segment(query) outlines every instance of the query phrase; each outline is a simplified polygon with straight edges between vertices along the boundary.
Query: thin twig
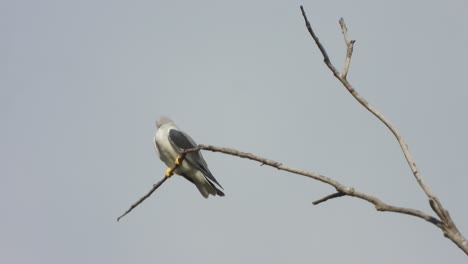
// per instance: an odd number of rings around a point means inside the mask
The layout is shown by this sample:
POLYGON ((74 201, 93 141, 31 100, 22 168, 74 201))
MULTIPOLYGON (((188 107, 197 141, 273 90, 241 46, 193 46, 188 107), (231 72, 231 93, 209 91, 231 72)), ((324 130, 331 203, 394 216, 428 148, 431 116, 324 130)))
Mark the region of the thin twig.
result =
POLYGON ((333 73, 335 76, 339 76, 339 73, 333 65, 332 65, 328 55, 325 49, 312 29, 310 23, 307 18, 304 10, 302 6, 300 6, 302 14, 305 20, 306 26, 309 32, 312 36, 315 41, 316 44, 320 50, 324 58, 324 62, 329 68, 333 73))
POLYGON ((168 176, 165 175, 158 183, 154 184, 151 190, 145 195, 138 200, 138 201, 131 205, 131 207, 123 214, 117 218, 117 222, 118 221, 123 217, 129 213, 135 208, 139 205, 150 196, 151 196, 153 192, 157 189, 168 179, 172 176, 174 172, 182 163, 185 158, 186 154, 187 153, 183 153, 179 158, 179 164, 175 163, 168 172, 168 176))
POLYGON ((349 36, 346 25, 343 18, 340 18, 339 23, 342 30, 342 35, 343 33, 344 40, 346 44, 350 43, 351 41, 349 37, 349 36))
POLYGON ((320 199, 315 201, 311 204, 316 205, 317 205, 321 203, 329 200, 332 199, 340 197, 347 195, 346 194, 342 192, 337 192, 332 194, 331 194, 324 197, 320 199))
POLYGON ((158 183, 154 184, 151 190, 145 195, 138 200, 138 201, 131 205, 131 207, 123 214, 117 218, 117 222, 118 221, 123 217, 129 213, 140 204, 145 200, 165 182, 169 177, 164 176, 158 183))
POLYGON ((339 22, 345 42, 347 46, 347 51, 344 66, 340 76, 346 80, 349 69, 351 61, 351 58, 353 51, 355 40, 350 40, 347 29, 346 25, 343 18, 342 17, 339 21, 339 22))

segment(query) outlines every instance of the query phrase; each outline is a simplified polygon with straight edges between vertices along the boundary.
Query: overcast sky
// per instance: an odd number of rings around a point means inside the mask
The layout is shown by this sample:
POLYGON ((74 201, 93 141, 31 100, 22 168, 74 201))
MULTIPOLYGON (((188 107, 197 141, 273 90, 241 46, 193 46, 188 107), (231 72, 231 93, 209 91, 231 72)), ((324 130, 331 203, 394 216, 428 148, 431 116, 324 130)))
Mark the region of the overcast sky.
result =
POLYGON ((397 126, 405 138, 424 178, 449 211, 461 232, 468 237, 468 211, 466 206, 468 130, 467 117, 468 1, 198 1, 57 1, 5 0, 0 2, 0 116, 2 123, 0 131, 0 263, 207 263, 466 263, 467 257, 432 224, 408 216, 378 212, 369 204, 346 196, 314 207, 311 202, 333 192, 333 188, 307 178, 278 171, 250 161, 215 153, 203 153, 211 170, 223 187, 227 196, 204 199, 193 185, 181 177, 173 177, 146 201, 119 222, 115 219, 163 176, 165 166, 158 159, 152 143, 156 119, 161 115, 169 116, 199 143, 230 147, 279 161, 286 165, 323 174, 394 205, 415 208, 432 214, 426 198, 414 179, 396 141, 388 130, 351 97, 327 69, 317 48, 307 32, 298 6, 303 4, 311 22, 336 67, 342 67, 346 50, 338 23, 340 16, 345 19, 352 39, 356 39, 355 50, 348 78, 358 91, 397 126))

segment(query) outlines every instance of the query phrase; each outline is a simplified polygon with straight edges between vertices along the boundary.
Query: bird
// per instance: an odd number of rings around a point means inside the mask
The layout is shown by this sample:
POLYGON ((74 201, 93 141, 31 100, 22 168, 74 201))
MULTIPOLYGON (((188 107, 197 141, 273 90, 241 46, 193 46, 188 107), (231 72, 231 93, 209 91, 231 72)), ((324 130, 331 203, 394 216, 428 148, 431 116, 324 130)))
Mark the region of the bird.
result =
MULTIPOLYGON (((166 177, 170 177, 172 173, 171 169, 179 161, 184 149, 196 148, 198 146, 193 139, 186 133, 180 130, 170 118, 163 116, 156 122, 157 129, 153 140, 155 149, 161 161, 165 163, 168 167, 165 174, 166 177)), ((210 171, 207 164, 200 151, 188 152, 182 162, 173 172, 183 177, 195 185, 204 198, 208 198, 209 195, 216 196, 224 196, 223 188, 210 171)))

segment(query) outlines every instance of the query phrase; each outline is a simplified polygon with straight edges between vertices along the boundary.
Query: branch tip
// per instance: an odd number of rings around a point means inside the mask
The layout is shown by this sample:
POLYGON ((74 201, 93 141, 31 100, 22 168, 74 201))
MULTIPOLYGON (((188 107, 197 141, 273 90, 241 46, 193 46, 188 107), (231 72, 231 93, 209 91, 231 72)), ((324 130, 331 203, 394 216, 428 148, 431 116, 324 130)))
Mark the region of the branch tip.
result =
POLYGON ((123 214, 117 218, 117 222, 126 215, 139 205, 150 196, 151 196, 153 192, 157 190, 165 181, 171 177, 174 172, 182 163, 186 156, 188 152, 184 151, 176 160, 174 164, 168 171, 160 181, 153 185, 152 189, 145 195, 138 200, 138 201, 131 205, 131 207, 123 214))
POLYGON ((347 195, 343 192, 339 191, 338 192, 328 195, 320 199, 313 202, 312 203, 313 205, 317 205, 324 202, 329 200, 332 199, 344 196, 347 195))

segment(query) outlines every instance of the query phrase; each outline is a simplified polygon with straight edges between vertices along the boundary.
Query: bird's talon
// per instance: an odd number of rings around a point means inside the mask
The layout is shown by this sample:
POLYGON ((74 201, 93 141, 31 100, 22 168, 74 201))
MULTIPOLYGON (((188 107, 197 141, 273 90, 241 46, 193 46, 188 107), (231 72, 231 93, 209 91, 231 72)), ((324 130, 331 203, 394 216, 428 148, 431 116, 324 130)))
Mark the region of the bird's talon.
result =
POLYGON ((180 165, 182 162, 182 156, 181 158, 180 156, 176 158, 175 163, 176 165, 180 165))
POLYGON ((172 168, 167 168, 165 172, 165 177, 169 178, 170 177, 173 175, 173 171, 172 168))

